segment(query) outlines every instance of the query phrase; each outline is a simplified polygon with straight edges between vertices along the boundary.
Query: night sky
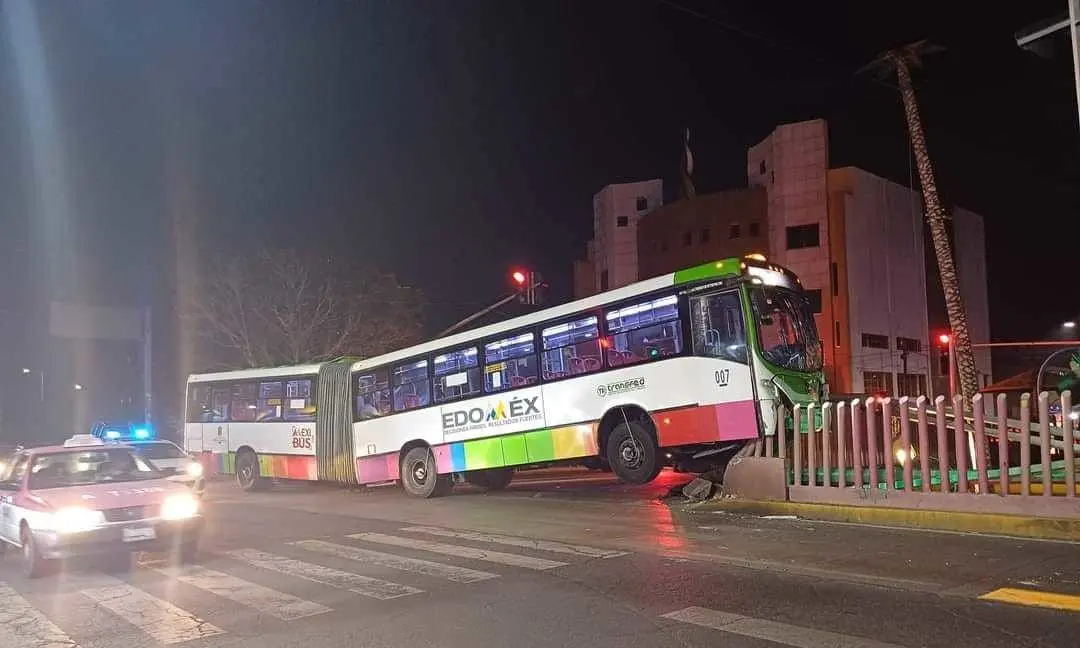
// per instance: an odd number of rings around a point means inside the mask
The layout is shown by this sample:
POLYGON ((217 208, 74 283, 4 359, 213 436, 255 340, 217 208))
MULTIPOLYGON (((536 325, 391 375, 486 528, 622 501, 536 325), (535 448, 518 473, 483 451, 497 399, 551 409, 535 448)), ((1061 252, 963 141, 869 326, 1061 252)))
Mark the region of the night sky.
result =
MULTIPOLYGON (((745 185, 745 150, 783 122, 823 117, 830 122, 832 166, 854 165, 907 184, 910 164, 899 97, 894 88, 854 72, 884 48, 926 37, 948 48, 917 75, 929 143, 945 198, 986 216, 992 321, 997 339, 1035 337, 1075 312, 1076 249, 1080 228, 1080 139, 1068 57, 1047 62, 1015 48, 1013 31, 1064 10, 1065 0, 1001 4, 991 12, 985 3, 781 3, 627 0, 560 2, 197 0, 148 2, 99 0, 36 3, 78 265, 78 290, 89 302, 167 304, 165 253, 169 220, 179 217, 196 239, 199 256, 252 251, 260 245, 320 249, 377 264, 429 295, 428 327, 435 331, 500 295, 510 266, 533 265, 550 278, 554 299, 569 297, 571 265, 591 235, 591 196, 606 183, 662 177, 669 197, 676 191, 682 128, 691 128, 699 193, 745 185)), ((8 235, 0 243, 9 259, 35 255, 28 236, 39 209, 28 127, 27 91, 14 57, 10 0, 0 0, 0 217, 8 235)), ((27 265, 15 263, 8 276, 25 276, 27 265)))

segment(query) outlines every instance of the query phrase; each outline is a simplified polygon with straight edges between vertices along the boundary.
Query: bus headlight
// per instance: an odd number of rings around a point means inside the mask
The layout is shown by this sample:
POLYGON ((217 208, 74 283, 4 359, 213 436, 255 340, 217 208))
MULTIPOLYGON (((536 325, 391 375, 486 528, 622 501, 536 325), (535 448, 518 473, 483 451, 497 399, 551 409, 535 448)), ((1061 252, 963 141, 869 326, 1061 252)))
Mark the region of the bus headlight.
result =
POLYGON ((186 471, 189 476, 195 478, 200 478, 203 474, 203 467, 200 462, 193 461, 188 464, 186 471))
POLYGON ((162 506, 161 517, 166 520, 181 520, 194 517, 198 512, 198 502, 192 495, 184 493, 172 495, 166 498, 162 506))
POLYGON ((55 531, 62 533, 77 533, 92 529, 100 525, 104 519, 102 513, 85 507, 68 507, 56 511, 51 517, 55 531))

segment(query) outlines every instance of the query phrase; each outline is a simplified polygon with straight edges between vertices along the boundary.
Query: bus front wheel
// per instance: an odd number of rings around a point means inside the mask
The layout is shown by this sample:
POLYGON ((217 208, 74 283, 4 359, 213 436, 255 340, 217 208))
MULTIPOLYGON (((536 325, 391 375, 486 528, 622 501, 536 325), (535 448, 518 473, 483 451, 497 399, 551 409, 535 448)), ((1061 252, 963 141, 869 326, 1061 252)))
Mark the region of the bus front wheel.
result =
POLYGON ((400 469, 400 481, 405 492, 410 496, 424 498, 438 497, 448 494, 452 489, 451 476, 438 474, 434 456, 430 448, 426 446, 418 446, 410 449, 402 459, 400 469))
POLYGON ((636 421, 629 421, 618 424, 608 437, 605 454, 612 471, 624 482, 632 484, 644 484, 653 480, 659 473, 663 467, 655 437, 644 425, 636 421))
POLYGON ((258 459, 255 453, 249 450, 243 450, 238 455, 236 459, 236 476, 238 484, 242 490, 248 492, 264 490, 269 486, 270 480, 261 476, 258 459))

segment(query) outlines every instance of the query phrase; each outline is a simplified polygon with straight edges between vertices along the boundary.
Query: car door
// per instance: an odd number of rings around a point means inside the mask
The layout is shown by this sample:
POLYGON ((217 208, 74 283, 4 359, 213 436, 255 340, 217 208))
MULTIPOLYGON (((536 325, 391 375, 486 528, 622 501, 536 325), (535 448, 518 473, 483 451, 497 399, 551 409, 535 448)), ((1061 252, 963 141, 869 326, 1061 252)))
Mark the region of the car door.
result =
POLYGON ((22 453, 15 456, 8 468, 0 473, 0 538, 12 542, 18 542, 18 518, 14 501, 17 492, 24 480, 29 459, 29 455, 22 453))

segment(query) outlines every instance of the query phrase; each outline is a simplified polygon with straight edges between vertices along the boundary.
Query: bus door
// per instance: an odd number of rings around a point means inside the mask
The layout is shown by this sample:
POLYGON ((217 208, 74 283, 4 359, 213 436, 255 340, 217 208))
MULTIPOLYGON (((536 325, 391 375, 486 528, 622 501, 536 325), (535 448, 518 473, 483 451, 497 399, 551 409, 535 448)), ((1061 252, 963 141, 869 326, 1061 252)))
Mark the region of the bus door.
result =
POLYGON ((229 451, 228 411, 231 401, 231 392, 229 386, 193 385, 189 391, 188 414, 185 429, 184 449, 189 452, 223 454, 229 451))
POLYGON ((748 366, 748 349, 741 302, 738 289, 690 297, 690 306, 693 348, 695 355, 718 358, 748 366))

